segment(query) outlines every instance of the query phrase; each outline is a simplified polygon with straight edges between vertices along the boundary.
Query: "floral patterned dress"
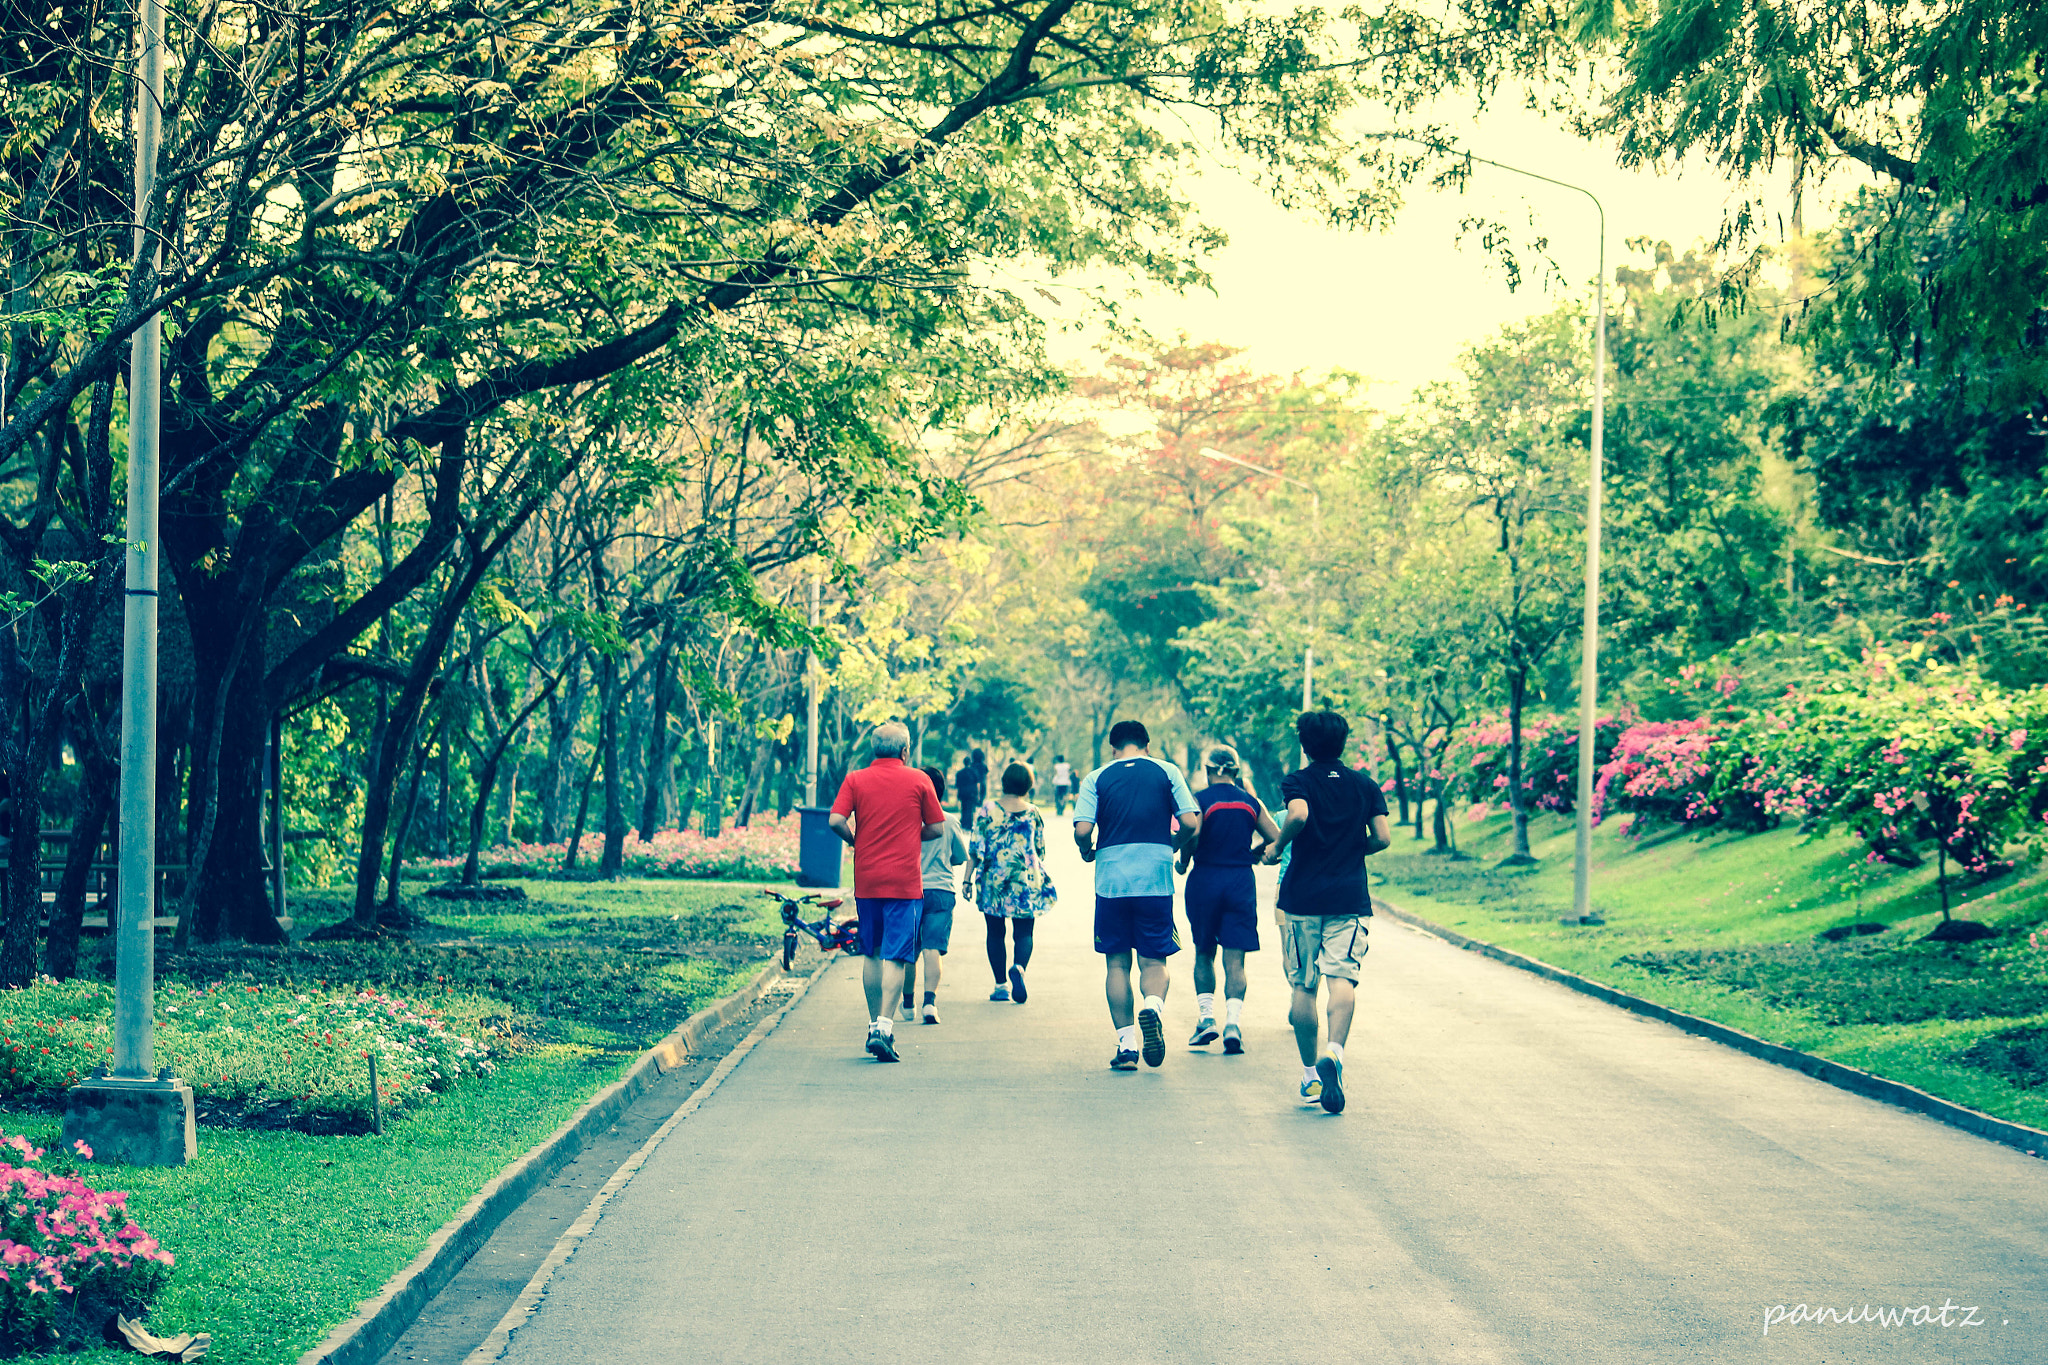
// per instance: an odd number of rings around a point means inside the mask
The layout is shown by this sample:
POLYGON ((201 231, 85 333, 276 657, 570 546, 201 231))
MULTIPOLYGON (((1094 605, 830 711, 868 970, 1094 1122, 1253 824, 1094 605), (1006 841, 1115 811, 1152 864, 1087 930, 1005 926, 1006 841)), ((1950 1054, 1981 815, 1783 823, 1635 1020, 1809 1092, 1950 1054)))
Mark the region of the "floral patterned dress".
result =
POLYGON ((1037 806, 1028 804, 1020 811, 1012 814, 992 799, 979 806, 973 823, 979 865, 976 886, 978 908, 985 915, 1006 918, 1034 918, 1052 910, 1058 894, 1045 867, 1046 847, 1045 823, 1037 806))

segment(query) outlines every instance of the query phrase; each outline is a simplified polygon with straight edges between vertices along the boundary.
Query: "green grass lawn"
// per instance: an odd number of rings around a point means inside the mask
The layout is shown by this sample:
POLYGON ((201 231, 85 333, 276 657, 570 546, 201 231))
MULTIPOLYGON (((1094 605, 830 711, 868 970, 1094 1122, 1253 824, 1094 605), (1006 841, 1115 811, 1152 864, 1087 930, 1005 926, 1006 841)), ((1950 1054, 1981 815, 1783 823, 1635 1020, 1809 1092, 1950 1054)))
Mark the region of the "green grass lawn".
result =
POLYGON ((1381 895, 1431 921, 1676 1008, 1901 1081, 1975 1109, 2048 1128, 2048 951, 2031 946, 2027 935, 2048 920, 2048 877, 2022 873, 1969 889, 1950 879, 1954 915, 1993 925, 1999 935, 1975 945, 1920 943, 1941 917, 1934 868, 1904 870, 1866 864, 1847 840, 1809 840, 1788 829, 1751 836, 1655 831, 1634 839, 1613 823, 1595 832, 1593 902, 1609 922, 1597 927, 1559 924, 1572 899, 1573 829, 1568 819, 1546 815, 1532 824, 1533 870, 1496 866, 1512 845, 1507 816, 1459 825, 1463 861, 1433 856, 1398 831, 1394 848, 1374 859, 1381 895), (1855 923, 1884 924, 1886 931, 1830 943, 1820 931, 1855 923))
MULTIPOLYGON (((749 886, 651 880, 616 884, 524 882, 532 899, 511 909, 418 899, 436 929, 384 942, 295 943, 285 950, 227 947, 161 956, 158 973, 165 980, 335 987, 359 984, 432 1003, 437 995, 501 1000, 516 1045, 489 1079, 467 1080, 388 1124, 384 1136, 331 1136, 201 1123, 198 1160, 173 1171, 79 1165, 60 1152, 48 1096, 0 1114, 0 1130, 23 1133, 51 1150, 45 1167, 76 1168, 89 1183, 131 1192, 130 1212, 179 1262, 151 1318, 161 1332, 211 1331, 217 1340, 209 1359, 253 1364, 289 1361, 318 1341, 418 1253, 430 1236, 506 1164, 538 1142, 684 1018, 741 986, 764 966, 781 940, 774 903, 749 886)), ((296 893, 296 934, 346 916, 346 891, 296 893)), ((111 959, 86 964, 111 975, 111 959)), ((113 1361, 113 1351, 78 1358, 113 1361)))
MULTIPOLYGON (((315 1344, 418 1253, 429 1237, 506 1164, 543 1139, 595 1092, 623 1074, 630 1057, 559 1044, 507 1062, 491 1082, 458 1087, 420 1114, 393 1124, 382 1137, 311 1137, 296 1133, 201 1129, 199 1159, 188 1167, 163 1169, 76 1167, 88 1183, 129 1191, 131 1215, 178 1258, 171 1281, 150 1315, 157 1332, 206 1331, 215 1335, 208 1358, 229 1365, 271 1365, 292 1360, 315 1344)), ((58 1124, 45 1116, 0 1116, 0 1125, 58 1151, 58 1124)), ((108 1349, 69 1358, 92 1362, 136 1359, 131 1353, 108 1349)))

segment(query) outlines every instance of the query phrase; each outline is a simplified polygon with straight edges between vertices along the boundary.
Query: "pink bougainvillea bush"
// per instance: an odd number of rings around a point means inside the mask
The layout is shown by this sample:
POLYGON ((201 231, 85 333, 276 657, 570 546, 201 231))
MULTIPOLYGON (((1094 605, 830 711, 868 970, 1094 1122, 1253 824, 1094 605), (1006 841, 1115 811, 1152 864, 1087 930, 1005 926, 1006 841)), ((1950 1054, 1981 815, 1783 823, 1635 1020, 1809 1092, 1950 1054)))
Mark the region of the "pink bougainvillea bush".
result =
MULTIPOLYGON (((646 843, 630 832, 624 846, 623 875, 628 877, 776 881, 792 879, 798 870, 798 820, 794 815, 785 819, 757 815, 749 825, 726 830, 714 838, 693 830, 662 830, 646 843)), ((515 844, 481 851, 482 875, 487 878, 546 878, 563 870, 568 841, 551 844, 515 844)), ((579 848, 578 871, 588 872, 598 867, 603 849, 603 835, 586 833, 579 848)), ((421 865, 452 877, 460 875, 464 859, 455 857, 421 865)))
MULTIPOLYGON (((1523 717, 1523 786, 1529 810, 1571 814, 1576 808, 1579 731, 1577 719, 1530 713, 1523 717)), ((1465 799, 1481 812, 1509 807, 1511 731, 1505 718, 1489 718, 1457 732, 1447 749, 1444 762, 1451 800, 1465 799)), ((1605 763, 1632 717, 1627 712, 1595 719, 1594 742, 1596 767, 1605 763)))
MULTIPOLYGON (((168 1278, 174 1258, 128 1216, 125 1193, 96 1190, 76 1176, 56 1174, 40 1166, 46 1153, 18 1135, 0 1135, 0 1159, 0 1179, 0 1355, 7 1356, 104 1344, 117 1314, 139 1319, 168 1278)), ((91 1151, 79 1142, 77 1155, 90 1159, 91 1151)))

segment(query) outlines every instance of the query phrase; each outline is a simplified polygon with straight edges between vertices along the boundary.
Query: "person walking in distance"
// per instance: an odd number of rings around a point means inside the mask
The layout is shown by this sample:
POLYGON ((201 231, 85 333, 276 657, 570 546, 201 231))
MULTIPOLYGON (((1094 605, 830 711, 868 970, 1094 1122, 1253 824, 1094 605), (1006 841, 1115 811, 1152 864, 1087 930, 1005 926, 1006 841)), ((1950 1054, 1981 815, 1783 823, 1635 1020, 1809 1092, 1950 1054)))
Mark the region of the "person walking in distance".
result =
POLYGON ((981 756, 981 750, 972 750, 954 777, 954 785, 960 813, 959 819, 962 826, 971 830, 975 812, 986 795, 987 771, 981 756))
POLYGON ((1058 894, 1045 867, 1046 837, 1042 812, 1028 799, 1036 778, 1027 764, 1011 763, 1001 778, 1002 795, 983 804, 976 813, 968 879, 985 920, 987 955, 996 984, 988 999, 1023 1004, 1029 999, 1025 972, 1031 960, 1036 919, 1054 907, 1058 894), (1014 943, 1005 944, 1005 925, 1014 943))
POLYGON ((1375 780, 1341 762, 1349 724, 1334 711, 1303 712, 1295 728, 1307 765, 1282 780, 1287 815, 1266 857, 1273 864, 1291 847, 1291 856, 1280 883, 1275 912, 1292 999, 1290 1014, 1304 1071, 1299 1092, 1302 1101, 1317 1101, 1331 1115, 1344 1110, 1344 1049, 1354 1015, 1360 964, 1368 949, 1368 918, 1372 913, 1364 858, 1390 846, 1391 833, 1385 797, 1375 780), (1327 981, 1327 1049, 1318 1052, 1317 986, 1327 981))
POLYGON ((1056 755, 1052 771, 1052 777, 1056 817, 1063 817, 1066 812, 1066 807, 1073 794, 1073 770, 1063 754, 1056 755))
POLYGON ((1221 1034, 1226 1055, 1243 1052, 1241 1017, 1246 992, 1245 953, 1258 950, 1258 892, 1252 866, 1278 836, 1278 826, 1259 800, 1237 783, 1241 774, 1238 756, 1228 745, 1209 749, 1204 764, 1208 785, 1196 794, 1201 819, 1199 840, 1181 850, 1178 870, 1187 874, 1182 898, 1195 950, 1193 973, 1199 1018, 1189 1047, 1205 1046, 1218 1038, 1214 1004, 1216 954, 1221 947, 1225 977, 1225 1019, 1221 1034))
MULTIPOLYGON (((916 1017, 929 1026, 941 1023, 936 998, 942 975, 941 961, 948 951, 956 901, 956 869, 967 861, 968 842, 958 823, 947 816, 940 838, 921 843, 921 876, 923 896, 918 946, 924 977, 924 993, 921 1012, 915 998, 919 962, 915 961, 905 971, 902 1014, 905 1019, 916 1017)), ((920 770, 932 785, 935 796, 944 792, 945 778, 940 769, 928 767, 920 770)))
POLYGON ((865 1049, 879 1061, 898 1061, 893 1035, 893 1011, 908 965, 916 958, 923 910, 921 843, 940 840, 946 819, 930 779, 903 763, 910 737, 904 724, 889 721, 872 732, 870 766, 848 773, 834 801, 828 825, 854 850, 854 888, 865 994, 871 1020, 865 1049))
POLYGON ((1165 1057, 1163 1006, 1169 983, 1165 960, 1180 949, 1173 914, 1173 861, 1175 852, 1197 837, 1201 822, 1197 804, 1178 766, 1150 756, 1148 730, 1137 720, 1117 721, 1109 735, 1114 757, 1083 780, 1075 809, 1074 838, 1084 860, 1095 864, 1095 948, 1105 957, 1107 1003, 1118 1041, 1111 1069, 1135 1070, 1141 1053, 1147 1066, 1158 1067, 1165 1057), (1142 1003, 1133 1022, 1132 962, 1137 959, 1142 1003))

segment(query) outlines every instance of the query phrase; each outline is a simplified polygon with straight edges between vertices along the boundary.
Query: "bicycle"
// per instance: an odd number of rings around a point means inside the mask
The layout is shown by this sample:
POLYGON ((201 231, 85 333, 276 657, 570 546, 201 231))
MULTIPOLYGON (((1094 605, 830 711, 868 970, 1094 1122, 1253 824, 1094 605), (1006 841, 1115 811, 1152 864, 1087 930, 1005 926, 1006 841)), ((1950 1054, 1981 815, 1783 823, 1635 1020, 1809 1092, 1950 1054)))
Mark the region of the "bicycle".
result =
POLYGON ((786 972, 792 967, 800 933, 806 933, 816 942, 821 952, 828 953, 836 950, 857 951, 858 923, 854 920, 835 921, 829 913, 844 903, 843 896, 824 901, 819 892, 795 897, 763 887, 759 894, 777 898, 784 927, 781 964, 786 972), (801 915, 801 906, 815 902, 826 914, 816 922, 805 921, 801 915))

